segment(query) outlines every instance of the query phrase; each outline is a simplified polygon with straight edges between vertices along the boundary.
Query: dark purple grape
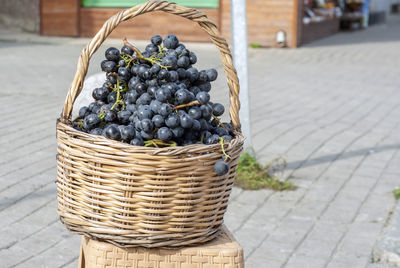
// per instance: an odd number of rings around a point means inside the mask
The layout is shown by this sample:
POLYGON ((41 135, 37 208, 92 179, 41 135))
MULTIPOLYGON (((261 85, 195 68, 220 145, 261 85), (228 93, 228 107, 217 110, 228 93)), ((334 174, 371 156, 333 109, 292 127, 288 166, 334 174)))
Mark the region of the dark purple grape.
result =
POLYGON ((180 56, 177 62, 177 66, 182 68, 186 68, 185 69, 189 67, 190 63, 190 61, 189 57, 185 56, 181 56, 181 58, 180 56))
POLYGON ((217 135, 221 137, 227 135, 229 135, 229 132, 224 128, 220 127, 216 127, 214 131, 217 135))
POLYGON ((208 78, 207 74, 205 70, 203 70, 199 72, 198 81, 203 82, 208 82, 208 78))
POLYGON ((168 68, 172 69, 176 69, 177 65, 177 58, 172 56, 167 56, 165 57, 164 57, 161 63, 161 65, 162 65, 168 68))
POLYGON ((145 50, 151 54, 156 53, 159 51, 158 46, 153 44, 148 44, 145 49, 145 50))
POLYGON ((83 118, 90 114, 90 111, 88 107, 86 106, 84 106, 80 108, 79 113, 79 117, 82 118, 83 118))
POLYGON ((169 71, 165 69, 161 69, 158 74, 158 78, 162 80, 167 80, 169 77, 169 71))
POLYGON ((181 44, 179 44, 176 48, 175 50, 178 55, 181 55, 186 48, 185 45, 181 44))
POLYGON ((141 136, 140 135, 136 135, 136 137, 131 140, 130 143, 131 145, 138 146, 143 146, 144 144, 144 142, 141 136))
POLYGON ((175 100, 176 100, 178 104, 183 104, 188 102, 189 100, 189 91, 186 89, 180 89, 176 91, 175 96, 175 100))
POLYGON ((180 124, 183 128, 187 129, 192 127, 193 123, 193 119, 190 115, 186 114, 185 114, 181 116, 180 117, 180 124))
POLYGON ((174 49, 178 47, 179 43, 179 42, 178 38, 174 35, 167 35, 164 39, 163 41, 164 45, 167 49, 174 49))
POLYGON ((113 104, 117 101, 117 92, 114 91, 114 92, 109 93, 107 99, 108 103, 113 104))
MULTIPOLYGON (((125 109, 131 111, 131 113, 133 113, 137 110, 135 105, 133 104, 127 104, 125 109)), ((125 96, 126 98, 126 95, 125 96)))
POLYGON ((230 141, 234 138, 230 135, 225 135, 221 137, 226 141, 230 141))
POLYGON ((187 78, 191 81, 189 82, 193 82, 197 80, 199 76, 199 72, 198 71, 195 67, 190 67, 192 68, 187 69, 187 78))
POLYGON ((93 135, 101 135, 103 130, 100 128, 94 128, 96 129, 92 129, 89 133, 93 135))
POLYGON ((179 126, 170 130, 172 131, 174 137, 177 138, 181 138, 183 136, 185 131, 182 127, 179 126))
POLYGON ((214 144, 218 143, 219 139, 219 136, 215 134, 212 135, 205 140, 205 143, 208 144, 214 144))
POLYGON ((153 113, 155 114, 159 113, 159 110, 162 103, 160 101, 156 100, 152 100, 150 103, 150 107, 153 113))
POLYGON ((163 41, 161 36, 160 35, 156 35, 151 38, 151 43, 156 46, 157 46, 161 45, 162 41, 163 41))
POLYGON ((211 82, 216 80, 218 76, 218 72, 214 69, 213 68, 208 70, 207 69, 206 73, 208 77, 208 81, 212 81, 211 82))
POLYGON ((118 113, 118 116, 117 116, 120 122, 125 125, 129 123, 130 121, 129 122, 129 117, 130 117, 132 113, 131 112, 127 110, 123 110, 118 113))
POLYGON ((127 125, 122 128, 120 132, 121 132, 121 139, 126 142, 130 142, 135 136, 135 128, 131 125, 127 125))
POLYGON ((202 106, 203 105, 204 105, 208 103, 210 99, 210 95, 206 92, 205 92, 202 91, 197 94, 196 93, 196 98, 202 106))
POLYGON ((151 74, 155 75, 159 73, 161 69, 161 68, 158 64, 154 64, 150 69, 151 74))
POLYGON ((156 114, 158 115, 153 116, 152 121, 155 127, 158 128, 162 127, 166 124, 165 123, 163 116, 156 114))
POLYGON ((106 59, 110 61, 118 62, 120 58, 119 59, 120 53, 118 49, 114 47, 111 47, 106 50, 105 55, 106 59))
POLYGON ((134 88, 140 95, 146 92, 148 86, 146 84, 142 83, 137 83, 134 88))
POLYGON ((136 90, 131 90, 126 93, 124 98, 125 100, 128 104, 135 104, 137 100, 139 95, 136 90))
POLYGON ((137 112, 139 120, 147 119, 151 119, 153 114, 151 109, 149 105, 144 105, 140 107, 137 112))
POLYGON ((150 132, 154 130, 154 125, 152 121, 152 120, 146 118, 141 121, 141 126, 143 131, 148 132, 150 132))
POLYGON ((146 140, 150 140, 154 138, 154 136, 153 132, 146 132, 142 130, 140 133, 140 134, 142 137, 142 138, 146 140))
POLYGON ((138 98, 137 103, 138 104, 146 105, 150 104, 151 100, 152 102, 152 97, 146 92, 144 93, 138 98))
POLYGON ((121 49, 121 54, 127 54, 132 56, 134 52, 132 48, 131 50, 131 48, 127 46, 123 46, 121 49))
POLYGON ((163 141, 168 141, 172 139, 173 135, 172 131, 168 128, 166 127, 162 127, 157 131, 157 135, 158 139, 162 140, 163 141))
POLYGON ((177 81, 179 78, 179 76, 177 72, 175 71, 170 71, 169 74, 170 72, 169 76, 168 81, 173 82, 177 81))
POLYGON ((224 113, 225 109, 223 105, 219 103, 214 103, 212 106, 212 111, 213 115, 217 116, 221 116, 224 113))
POLYGON ((126 66, 126 62, 122 59, 118 62, 119 67, 125 67, 126 66))
POLYGON ((174 113, 171 113, 167 118, 165 121, 166 126, 168 126, 170 128, 174 128, 179 126, 180 124, 180 120, 178 115, 174 113))
POLYGON ((132 90, 136 88, 134 87, 139 83, 141 82, 139 78, 137 77, 133 77, 129 80, 128 84, 128 88, 132 90))
POLYGON ((214 168, 215 173, 220 176, 227 174, 229 170, 229 168, 228 164, 223 161, 219 161, 215 163, 214 168))
POLYGON ((197 61, 197 57, 195 53, 194 52, 190 52, 189 55, 189 59, 191 64, 195 64, 197 61))
POLYGON ((112 110, 107 110, 106 112, 105 110, 104 116, 104 120, 107 122, 113 122, 117 117, 116 113, 112 110))
POLYGON ((118 79, 122 82, 128 82, 130 80, 131 76, 130 70, 128 68, 124 67, 120 67, 118 70, 118 79))
POLYGON ((202 117, 202 112, 200 108, 195 106, 191 107, 188 111, 188 114, 193 118, 198 120, 199 119, 202 117))
POLYGON ((121 133, 119 128, 115 125, 109 125, 104 129, 105 135, 106 137, 110 139, 117 140, 117 141, 121 139, 121 133))
POLYGON ((211 84, 210 82, 206 82, 206 83, 199 84, 198 87, 200 91, 202 91, 209 92, 211 89, 211 84))
POLYGON ((170 114, 172 110, 170 106, 171 105, 165 104, 167 103, 162 103, 159 109, 159 112, 158 112, 161 116, 166 117, 170 114))
POLYGON ((156 92, 155 96, 156 100, 160 101, 161 102, 166 102, 170 97, 171 99, 171 92, 168 88, 163 86, 164 87, 159 88, 156 92))
POLYGON ((95 88, 92 93, 92 97, 97 100, 101 100, 103 101, 107 100, 108 95, 109 93, 107 88, 102 87, 100 88, 95 88))
POLYGON ((201 125, 199 121, 195 119, 193 121, 192 130, 197 131, 201 130, 201 125))
POLYGON ((117 70, 117 63, 113 61, 108 61, 102 64, 102 71, 109 73, 110 72, 116 72, 117 70))

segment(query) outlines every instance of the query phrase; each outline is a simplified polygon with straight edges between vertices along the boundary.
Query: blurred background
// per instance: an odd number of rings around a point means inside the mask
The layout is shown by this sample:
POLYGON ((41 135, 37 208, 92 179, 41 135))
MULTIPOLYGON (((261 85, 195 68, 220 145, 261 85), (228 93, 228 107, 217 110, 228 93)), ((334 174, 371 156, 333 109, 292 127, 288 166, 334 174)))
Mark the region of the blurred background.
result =
MULTIPOLYGON (((385 268, 400 267, 400 205, 393 193, 400 199, 400 0, 247 0, 247 12, 249 95, 250 120, 254 152, 261 165, 267 165, 279 157, 287 162, 286 169, 275 176, 295 186, 295 190, 279 191, 264 188, 254 191, 234 187, 224 222, 244 248, 246 268, 273 267, 385 268)), ((80 236, 69 234, 57 215, 56 166, 56 143, 55 126, 76 68, 77 60, 83 48, 107 19, 120 10, 144 2, 140 0, 0 0, 0 112, 1 116, 0 131, 0 267, 33 268, 76 268, 79 256, 80 236)), ((212 100, 228 106, 228 90, 218 51, 206 35, 196 24, 172 15, 159 13, 143 15, 120 25, 92 57, 85 85, 88 93, 106 78, 100 71, 100 64, 108 46, 122 47, 121 37, 126 37, 143 50, 153 34, 176 34, 189 50, 196 52, 199 69, 216 68, 220 74, 211 91, 212 100)), ((231 42, 231 0, 176 0, 180 4, 202 10, 217 24, 223 36, 231 42)))
MULTIPOLYGON (((359 30, 375 24, 385 23, 389 14, 399 12, 400 0, 247 0, 248 42, 254 46, 261 46, 270 47, 285 46, 293 48, 336 33, 341 30, 359 30)), ((0 23, 6 26, 18 28, 22 30, 47 36, 92 37, 99 29, 103 22, 122 8, 130 7, 144 2, 145 0, 7 0, 1 0, 0 23)), ((156 32, 162 35, 167 34, 170 28, 162 24, 166 21, 172 25, 182 22, 183 19, 167 14, 160 14, 156 16, 145 15, 124 24, 113 33, 111 37, 122 37, 127 35, 135 39, 147 39, 149 35, 156 32)), ((178 4, 203 10, 211 20, 215 22, 223 35, 229 39, 231 30, 230 5, 230 0, 177 0, 178 4)), ((192 24, 180 23, 179 30, 174 32, 185 41, 205 42, 210 39, 198 28, 194 30, 192 24)))

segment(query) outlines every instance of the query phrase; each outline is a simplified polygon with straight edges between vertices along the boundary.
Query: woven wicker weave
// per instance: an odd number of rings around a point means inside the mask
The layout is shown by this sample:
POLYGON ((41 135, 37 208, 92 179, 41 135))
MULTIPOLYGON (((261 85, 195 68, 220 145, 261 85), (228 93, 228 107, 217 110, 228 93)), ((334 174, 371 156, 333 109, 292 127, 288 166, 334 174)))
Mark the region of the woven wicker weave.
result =
POLYGON ((70 231, 106 241, 121 246, 136 246, 153 247, 182 246, 209 241, 217 235, 225 213, 234 178, 238 158, 241 152, 244 138, 241 134, 238 113, 240 105, 238 98, 239 88, 236 72, 232 64, 232 58, 226 41, 219 34, 214 24, 201 12, 164 1, 149 1, 143 4, 120 12, 106 21, 102 28, 83 50, 79 60, 75 76, 67 95, 60 120, 57 124, 58 154, 57 160, 58 164, 57 186, 58 190, 58 212, 62 221, 70 231), (220 145, 194 145, 163 148, 153 148, 134 146, 77 131, 71 127, 70 117, 74 101, 80 93, 91 56, 119 23, 144 13, 154 11, 162 11, 181 16, 196 22, 209 34, 211 39, 219 48, 230 91, 230 114, 232 124, 237 131, 235 138, 224 148, 233 158, 229 161, 230 169, 227 175, 217 176, 212 169, 215 162, 221 159, 222 153, 220 145))
POLYGON ((202 267, 215 268, 240 268, 244 267, 243 250, 230 233, 225 226, 223 227, 221 233, 215 240, 200 246, 175 249, 156 249, 134 248, 120 248, 108 243, 104 243, 86 238, 82 239, 79 268, 146 268, 151 267, 168 268, 189 267, 198 268, 202 267))

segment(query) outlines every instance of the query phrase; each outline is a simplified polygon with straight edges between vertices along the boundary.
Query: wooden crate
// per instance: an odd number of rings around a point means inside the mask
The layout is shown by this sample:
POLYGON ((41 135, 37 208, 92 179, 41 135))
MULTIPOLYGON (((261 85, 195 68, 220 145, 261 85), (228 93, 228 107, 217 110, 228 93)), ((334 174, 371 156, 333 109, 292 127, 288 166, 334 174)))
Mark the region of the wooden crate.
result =
POLYGON ((226 227, 223 225, 221 233, 216 239, 203 245, 173 249, 157 249, 135 248, 120 248, 108 243, 100 242, 83 236, 81 247, 81 254, 79 262, 79 268, 147 268, 151 267, 158 268, 198 268, 202 267, 207 268, 244 268, 243 250, 226 227))

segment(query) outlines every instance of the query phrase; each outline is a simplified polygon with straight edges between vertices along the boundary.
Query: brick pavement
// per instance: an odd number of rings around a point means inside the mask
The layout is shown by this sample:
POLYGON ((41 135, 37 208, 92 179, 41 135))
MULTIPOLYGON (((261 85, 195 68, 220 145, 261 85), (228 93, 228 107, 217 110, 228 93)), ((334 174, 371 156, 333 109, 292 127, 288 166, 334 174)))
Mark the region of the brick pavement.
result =
MULTIPOLYGON (((288 166, 282 176, 298 186, 297 191, 275 192, 269 190, 249 191, 234 188, 225 221, 245 249, 246 267, 388 267, 384 265, 371 264, 371 254, 395 204, 391 191, 400 184, 400 138, 398 134, 400 130, 400 18, 390 18, 388 26, 377 26, 361 32, 339 34, 297 50, 258 49, 250 51, 250 77, 253 142, 258 157, 264 164, 278 156, 286 158, 288 166)), ((33 39, 28 42, 17 38, 18 42, 0 41, 0 79, 3 83, 0 92, 0 110, 3 118, 0 132, 0 267, 77 267, 80 237, 69 234, 60 223, 56 214, 55 165, 55 121, 61 110, 61 106, 76 65, 76 59, 82 47, 80 40, 62 39, 33 39)), ((201 59, 200 66, 220 66, 215 49, 208 45, 193 44, 201 59)), ((223 102, 227 92, 222 77, 215 85, 214 99, 223 102)), ((89 74, 96 72, 101 56, 102 52, 95 56, 89 74)))

